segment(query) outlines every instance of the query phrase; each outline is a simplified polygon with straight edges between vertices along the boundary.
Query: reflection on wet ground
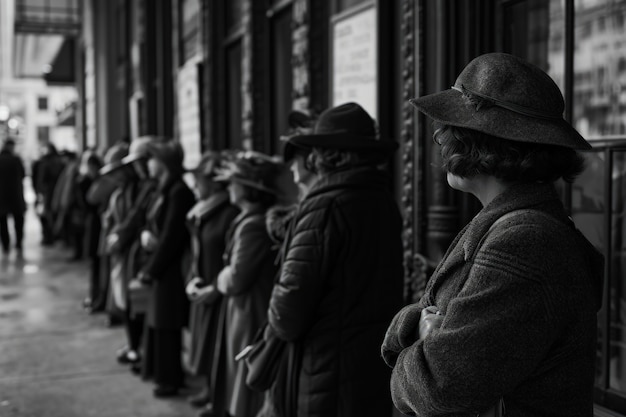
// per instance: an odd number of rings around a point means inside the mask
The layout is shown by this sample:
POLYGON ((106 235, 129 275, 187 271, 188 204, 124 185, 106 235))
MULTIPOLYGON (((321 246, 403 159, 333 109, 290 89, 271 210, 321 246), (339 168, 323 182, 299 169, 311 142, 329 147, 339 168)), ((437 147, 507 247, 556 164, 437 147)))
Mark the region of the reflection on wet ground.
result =
POLYGON ((196 415, 183 398, 165 401, 154 399, 151 394, 152 385, 132 375, 128 369, 116 363, 114 356, 116 350, 124 344, 123 328, 106 328, 104 315, 89 316, 82 311, 81 302, 87 293, 89 274, 88 262, 67 262, 70 251, 61 244, 50 247, 39 246, 39 223, 31 209, 27 215, 23 259, 18 258, 14 252, 7 256, 0 255, 0 417, 82 417, 86 416, 103 417, 131 416, 136 417, 183 417, 196 415))

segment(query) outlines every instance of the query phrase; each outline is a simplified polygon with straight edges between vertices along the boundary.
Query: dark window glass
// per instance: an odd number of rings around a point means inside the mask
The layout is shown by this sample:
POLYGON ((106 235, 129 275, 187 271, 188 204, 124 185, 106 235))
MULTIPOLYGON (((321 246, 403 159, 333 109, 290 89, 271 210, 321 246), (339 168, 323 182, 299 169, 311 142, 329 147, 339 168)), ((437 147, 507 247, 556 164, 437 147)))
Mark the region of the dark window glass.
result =
POLYGON ((611 245, 609 271, 610 288, 609 299, 605 303, 609 311, 609 388, 617 391, 624 395, 626 394, 626 279, 626 220, 626 151, 617 151, 612 153, 612 168, 611 190, 612 196, 610 240, 611 245))
POLYGON ((227 147, 234 149, 242 149, 242 93, 241 89, 242 81, 242 72, 241 68, 242 62, 242 54, 241 41, 232 44, 227 47, 226 52, 227 71, 226 72, 227 94, 227 141, 228 139, 227 147))
POLYGON ((242 10, 243 6, 243 0, 224 0, 223 4, 225 12, 226 32, 228 33, 238 28, 241 24, 243 14, 242 10))
POLYGON ((565 20, 563 2, 559 0, 530 0, 519 2, 514 2, 510 5, 506 5, 504 9, 504 51, 521 57, 543 69, 552 77, 563 92, 564 88, 564 70, 563 66, 565 49, 565 20))
POLYGON ((40 96, 39 98, 38 96, 38 109, 43 111, 48 110, 48 98, 44 96, 40 96))
POLYGON ((288 115, 292 108, 292 86, 293 82, 292 65, 292 31, 291 27, 292 19, 292 11, 290 6, 273 17, 271 24, 271 55, 272 61, 271 78, 272 92, 270 96, 272 100, 271 110, 272 114, 271 119, 272 123, 271 136, 277 146, 279 136, 285 133, 288 127, 288 115))
POLYGON ((626 95, 623 91, 626 81, 624 70, 624 60, 626 60, 626 49, 624 45, 623 16, 626 12, 626 1, 614 1, 604 0, 592 2, 578 2, 575 11, 575 40, 576 48, 574 58, 574 107, 573 120, 577 129, 584 137, 593 138, 623 134, 626 121, 626 95))
POLYGON ((369 0, 335 0, 335 13, 340 13, 353 7, 359 5, 363 3, 369 2, 369 0))
MULTIPOLYGON (((605 188, 601 185, 606 181, 606 155, 604 150, 585 153, 587 169, 580 175, 572 186, 572 202, 571 213, 577 227, 597 249, 606 254, 605 212, 606 200, 605 188)), ((602 320, 600 314, 599 318, 596 375, 596 384, 602 385, 605 378, 605 370, 602 364, 602 355, 604 343, 602 320)))

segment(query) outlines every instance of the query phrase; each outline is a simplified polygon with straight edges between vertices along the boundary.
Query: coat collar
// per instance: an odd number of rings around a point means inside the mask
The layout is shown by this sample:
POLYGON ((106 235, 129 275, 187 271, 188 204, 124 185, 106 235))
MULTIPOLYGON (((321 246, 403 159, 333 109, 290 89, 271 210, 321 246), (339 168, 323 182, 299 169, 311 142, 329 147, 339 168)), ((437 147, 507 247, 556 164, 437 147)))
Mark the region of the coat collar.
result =
POLYGON ((525 183, 513 185, 495 198, 476 215, 469 224, 464 234, 463 244, 464 258, 466 260, 471 259, 482 238, 496 220, 506 214, 517 210, 533 208, 545 211, 564 221, 566 217, 563 207, 553 183, 525 183))
POLYGON ((319 178, 312 186, 304 199, 309 199, 317 195, 338 189, 343 189, 350 188, 354 189, 363 188, 379 188, 388 190, 389 186, 389 180, 388 176, 385 172, 369 166, 365 167, 360 167, 332 172, 319 178))

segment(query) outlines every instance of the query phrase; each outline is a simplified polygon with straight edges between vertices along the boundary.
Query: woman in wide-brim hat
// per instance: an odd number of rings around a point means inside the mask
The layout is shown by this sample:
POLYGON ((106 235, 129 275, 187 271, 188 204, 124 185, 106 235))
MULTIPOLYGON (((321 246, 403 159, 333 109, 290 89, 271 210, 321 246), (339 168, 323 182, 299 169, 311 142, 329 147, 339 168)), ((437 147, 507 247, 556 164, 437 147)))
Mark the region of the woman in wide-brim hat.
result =
POLYGON ((224 267, 223 255, 226 249, 226 233, 239 211, 230 201, 226 183, 214 181, 224 161, 223 152, 209 151, 203 155, 199 164, 192 172, 195 179, 195 190, 198 200, 196 204, 187 214, 187 224, 192 240, 192 260, 185 290, 190 301, 190 316, 189 323, 190 339, 188 368, 192 374, 201 377, 203 386, 201 392, 189 399, 192 405, 199 407, 209 404, 215 396, 210 393, 217 388, 209 380, 215 372, 214 363, 220 319, 220 314, 223 298, 217 290, 215 285, 218 274, 224 267))
MULTIPOLYGON (((184 382, 184 375, 181 360, 182 347, 181 343, 182 329, 188 322, 188 300, 185 293, 185 271, 188 267, 187 256, 190 240, 185 218, 195 201, 194 195, 182 179, 184 154, 181 144, 173 139, 163 143, 150 143, 148 149, 148 170, 150 175, 157 183, 153 200, 146 212, 146 224, 140 238, 143 249, 147 252, 146 260, 137 275, 138 281, 151 287, 151 298, 146 314, 147 333, 144 338, 143 372, 154 376, 155 387, 153 391, 154 396, 159 398, 177 395, 184 382)), ((137 287, 137 281, 133 281, 132 287, 137 287)))
POLYGON ((289 346, 294 356, 303 358, 278 379, 283 385, 283 399, 297 399, 291 406, 275 401, 275 405, 282 407, 282 415, 297 416, 388 416, 392 408, 388 387, 389 371, 379 359, 380 340, 392 316, 402 304, 403 282, 401 228, 401 216, 389 186, 391 178, 383 167, 398 146, 394 141, 379 138, 374 119, 357 103, 346 103, 322 112, 312 131, 289 138, 288 144, 310 150, 306 158, 307 167, 317 177, 300 203, 285 241, 280 277, 273 290, 268 315, 271 333, 284 340, 294 342, 289 346))
POLYGON ((217 277, 216 288, 224 298, 222 307, 224 331, 218 341, 220 350, 214 360, 218 370, 223 370, 212 383, 217 391, 214 406, 218 416, 224 411, 234 417, 255 416, 262 404, 263 395, 248 388, 245 383, 247 371, 244 361, 236 361, 235 356, 251 343, 258 330, 266 321, 269 298, 277 268, 275 264, 276 250, 265 228, 265 216, 268 208, 275 203, 277 195, 275 184, 280 165, 275 159, 257 152, 245 152, 235 156, 219 179, 228 182, 228 190, 231 203, 240 209, 240 214, 234 219, 227 234, 225 257, 225 265, 217 277))
POLYGON ((401 309, 388 329, 382 348, 383 359, 392 367, 391 390, 395 405, 405 414, 429 415, 441 412, 463 415, 475 415, 506 406, 507 415, 526 416, 588 416, 593 414, 593 394, 596 339, 596 312, 601 306, 603 267, 602 257, 575 227, 559 198, 554 183, 559 178, 571 183, 583 169, 583 158, 576 150, 590 149, 590 145, 562 117, 564 103, 559 88, 545 72, 515 56, 501 53, 492 53, 477 57, 466 66, 450 90, 411 100, 415 107, 435 120, 434 141, 441 146, 442 165, 451 188, 474 194, 484 207, 458 235, 430 279, 421 301, 401 309))

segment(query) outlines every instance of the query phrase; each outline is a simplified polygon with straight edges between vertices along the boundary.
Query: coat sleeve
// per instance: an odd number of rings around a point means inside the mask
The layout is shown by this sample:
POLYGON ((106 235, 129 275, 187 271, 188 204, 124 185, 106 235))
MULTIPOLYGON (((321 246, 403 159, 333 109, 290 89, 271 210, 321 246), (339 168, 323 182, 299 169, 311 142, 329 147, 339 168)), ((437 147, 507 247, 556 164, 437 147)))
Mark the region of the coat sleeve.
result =
POLYGON ((332 216, 331 206, 306 214, 302 219, 298 219, 292 236, 286 250, 279 281, 275 284, 270 301, 268 316, 269 323, 280 338, 289 341, 295 340, 310 330, 320 305, 332 266, 338 267, 338 252, 341 245, 341 229, 338 225, 339 216, 332 216))
POLYGON ((555 272, 538 266, 547 264, 539 259, 555 255, 555 250, 534 226, 525 225, 508 228, 496 237, 487 239, 477 254, 467 280, 459 295, 449 303, 441 328, 401 351, 392 373, 391 392, 396 407, 403 413, 424 416, 442 415, 448 413, 480 413, 491 407, 501 396, 526 378, 546 354, 558 335, 556 331, 562 323, 563 304, 557 305, 563 299, 562 290, 546 280, 555 272))
POLYGON ((182 254, 182 249, 189 245, 189 236, 187 228, 185 224, 186 220, 186 215, 193 204, 193 195, 182 186, 176 186, 170 192, 168 196, 169 201, 165 210, 164 221, 159 236, 157 245, 155 249, 151 254, 143 270, 156 280, 163 279, 162 272, 167 270, 171 263, 180 262, 182 254))
POLYGON ((243 221, 238 227, 234 237, 234 245, 232 249, 229 264, 225 266, 219 274, 217 280, 217 287, 220 292, 229 296, 235 296, 247 292, 255 283, 260 276, 259 265, 263 264, 270 255, 271 246, 271 242, 267 233, 264 222, 251 218, 243 221))

